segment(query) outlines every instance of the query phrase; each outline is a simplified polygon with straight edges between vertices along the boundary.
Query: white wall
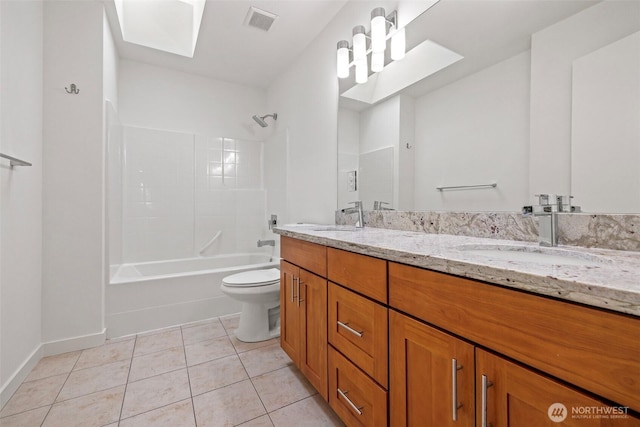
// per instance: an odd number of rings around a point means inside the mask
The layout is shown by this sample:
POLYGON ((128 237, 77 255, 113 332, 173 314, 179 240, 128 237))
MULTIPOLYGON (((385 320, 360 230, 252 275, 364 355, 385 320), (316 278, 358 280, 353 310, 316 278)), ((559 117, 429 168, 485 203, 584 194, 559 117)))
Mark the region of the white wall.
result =
POLYGON ((388 203, 387 207, 398 208, 398 172, 401 96, 395 96, 360 112, 359 170, 361 179, 360 198, 364 204, 365 209, 373 209, 375 200, 388 203))
POLYGON ((405 95, 401 95, 400 99, 398 152, 395 169, 397 186, 397 200, 394 200, 394 209, 414 210, 415 166, 414 157, 415 135, 416 116, 415 111, 415 99, 405 95))
POLYGON ((106 274, 104 173, 105 153, 103 125, 104 110, 103 85, 103 4, 95 2, 44 2, 44 72, 43 225, 43 340, 49 344, 48 351, 57 352, 99 344, 104 341, 104 283, 106 274), (74 82, 81 91, 78 95, 67 94, 64 88, 74 82))
POLYGON ((250 140, 263 140, 271 134, 274 127, 262 128, 255 123, 251 117, 255 114, 263 115, 272 112, 266 110, 266 93, 262 90, 150 65, 130 60, 122 59, 119 66, 119 115, 123 125, 127 125, 140 127, 250 140))
POLYGON ((360 133, 360 114, 356 111, 351 110, 344 108, 339 108, 338 115, 338 134, 337 138, 338 154, 338 195, 337 207, 341 209, 349 206, 349 202, 360 200, 358 178, 356 174, 356 187, 355 191, 349 185, 349 173, 358 171, 360 133))
MULTIPOLYGON (((335 48, 337 41, 350 38, 354 22, 365 22, 370 16, 370 11, 375 7, 387 7, 392 11, 396 2, 379 2, 360 1, 346 3, 333 20, 307 48, 294 64, 290 67, 268 88, 268 108, 279 113, 278 128, 287 128, 289 137, 289 148, 286 158, 281 158, 279 163, 272 166, 287 169, 287 186, 289 205, 285 217, 287 222, 334 223, 334 212, 337 207, 337 156, 338 86, 335 68, 335 48)), ((271 149, 267 144, 265 150, 271 149)))
POLYGON ((575 60, 573 70, 572 111, 571 179, 572 195, 585 212, 640 213, 640 31, 575 60))
MULTIPOLYGON (((530 181, 530 200, 533 201, 533 194, 541 193, 570 194, 571 133, 572 79, 572 65, 574 60, 630 34, 640 30, 640 1, 605 1, 532 35, 531 54, 531 104, 529 177, 530 181)), ((575 200, 576 204, 580 205, 580 200, 575 200)))
POLYGON ((0 152, 20 158, 32 163, 31 167, 10 167, 7 159, 0 160, 0 342, 0 407, 5 403, 39 358, 42 323, 41 309, 42 247, 42 21, 42 2, 4 1, 0 3, 0 152))
POLYGON ((472 210, 514 211, 528 200, 528 166, 529 80, 530 59, 527 51, 424 96, 416 100, 415 167, 415 210, 472 210), (440 192, 436 190, 436 186, 455 186, 483 184, 497 182, 498 186, 494 189, 457 190, 440 192))

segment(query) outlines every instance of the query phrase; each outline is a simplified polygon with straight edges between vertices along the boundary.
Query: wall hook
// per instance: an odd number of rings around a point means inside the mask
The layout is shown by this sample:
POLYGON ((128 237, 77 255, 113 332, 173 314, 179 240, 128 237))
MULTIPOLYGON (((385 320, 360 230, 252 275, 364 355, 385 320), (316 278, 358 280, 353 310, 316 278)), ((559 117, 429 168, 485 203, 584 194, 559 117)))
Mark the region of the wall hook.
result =
POLYGON ((409 149, 414 148, 409 144, 411 143, 406 143, 406 148, 409 149))
POLYGON ((77 94, 79 93, 79 89, 77 88, 75 84, 72 83, 70 86, 70 90, 66 87, 65 86, 65 91, 70 94, 77 94))

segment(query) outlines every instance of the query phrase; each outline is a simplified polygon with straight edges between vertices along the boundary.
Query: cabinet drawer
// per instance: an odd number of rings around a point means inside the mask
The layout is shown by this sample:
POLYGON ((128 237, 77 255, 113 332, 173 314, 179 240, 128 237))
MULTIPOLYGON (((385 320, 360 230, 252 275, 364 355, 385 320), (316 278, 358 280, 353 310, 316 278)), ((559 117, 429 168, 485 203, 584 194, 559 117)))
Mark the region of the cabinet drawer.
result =
POLYGON ((543 297, 459 277, 395 263, 389 263, 389 298, 391 306, 451 332, 615 402, 629 407, 636 411, 640 410, 640 394, 637 389, 640 382, 640 319, 543 297))
POLYGON ((387 426, 387 392, 372 380, 333 348, 329 346, 329 404, 347 426, 373 426, 378 427, 387 426))
POLYGON ((281 258, 282 258, 296 265, 323 277, 327 277, 327 258, 326 247, 321 245, 304 241, 288 237, 281 236, 281 258))
POLYGON ((350 291, 333 283, 329 283, 328 310, 329 342, 355 364, 385 388, 388 388, 388 311, 386 307, 350 291))
POLYGON ((387 262, 383 260, 332 248, 327 249, 328 278, 332 281, 352 290, 367 296, 385 304, 387 303, 387 262))

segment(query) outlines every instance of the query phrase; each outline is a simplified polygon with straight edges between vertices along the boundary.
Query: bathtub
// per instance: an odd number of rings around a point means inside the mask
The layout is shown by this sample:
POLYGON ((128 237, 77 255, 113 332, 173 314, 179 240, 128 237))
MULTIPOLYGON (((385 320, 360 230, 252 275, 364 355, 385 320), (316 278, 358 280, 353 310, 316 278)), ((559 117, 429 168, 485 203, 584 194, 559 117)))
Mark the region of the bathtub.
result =
POLYGON ((121 265, 114 269, 106 294, 107 338, 113 338, 239 312, 241 304, 225 296, 220 289, 220 283, 225 276, 243 271, 279 267, 279 259, 263 253, 240 253, 206 257, 168 260, 121 265))

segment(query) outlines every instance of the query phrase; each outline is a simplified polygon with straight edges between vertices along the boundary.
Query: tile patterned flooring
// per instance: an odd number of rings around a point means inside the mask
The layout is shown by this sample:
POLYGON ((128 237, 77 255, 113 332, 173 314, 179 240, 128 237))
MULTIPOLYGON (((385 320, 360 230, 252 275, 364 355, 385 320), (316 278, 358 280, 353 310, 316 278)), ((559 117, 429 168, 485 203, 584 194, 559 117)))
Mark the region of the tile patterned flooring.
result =
POLYGON ((0 412, 0 427, 193 427, 234 426, 256 427, 343 426, 341 422, 280 348, 278 339, 257 343, 242 343, 232 334, 239 321, 238 314, 109 341, 104 346, 43 358, 0 412))

